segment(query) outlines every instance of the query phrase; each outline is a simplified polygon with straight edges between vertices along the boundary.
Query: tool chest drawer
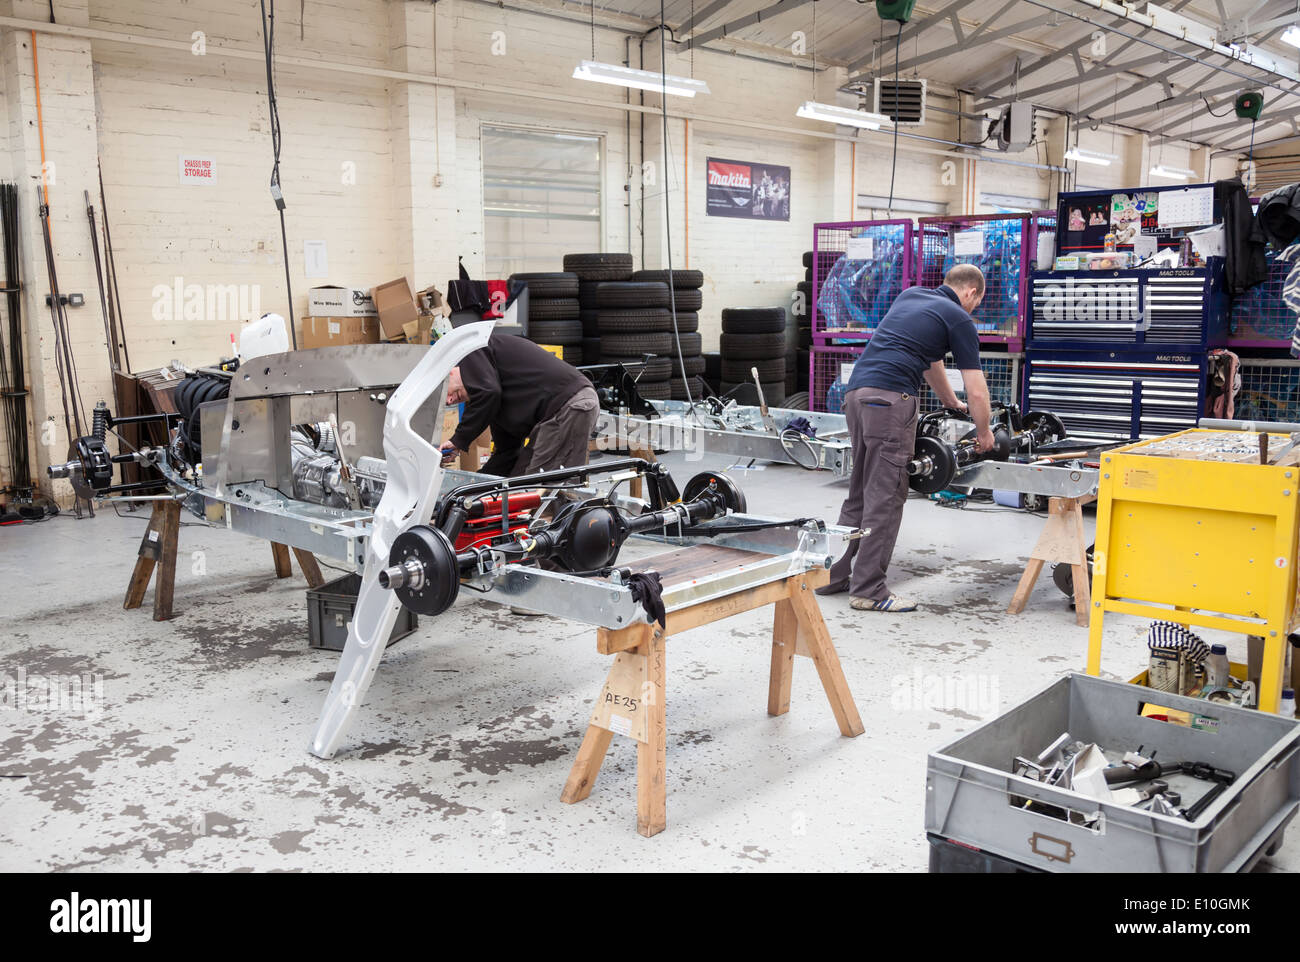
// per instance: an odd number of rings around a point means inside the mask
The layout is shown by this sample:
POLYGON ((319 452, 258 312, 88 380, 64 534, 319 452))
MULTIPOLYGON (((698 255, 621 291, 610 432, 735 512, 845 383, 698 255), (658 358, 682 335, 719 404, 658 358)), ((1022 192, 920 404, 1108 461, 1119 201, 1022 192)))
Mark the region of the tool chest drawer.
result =
POLYGON ((1227 299, 1222 288, 1222 271, 1213 267, 1159 270, 1035 272, 1030 279, 1031 297, 1027 335, 1030 347, 1093 346, 1116 350, 1136 350, 1158 346, 1205 348, 1227 343, 1230 319, 1227 299))
POLYGON ((1128 355, 1122 352, 1073 352, 1030 350, 1025 357, 1023 409, 1052 411, 1061 418, 1070 436, 1084 441, 1105 442, 1156 437, 1195 426, 1203 403, 1207 364, 1204 358, 1189 354, 1128 355))

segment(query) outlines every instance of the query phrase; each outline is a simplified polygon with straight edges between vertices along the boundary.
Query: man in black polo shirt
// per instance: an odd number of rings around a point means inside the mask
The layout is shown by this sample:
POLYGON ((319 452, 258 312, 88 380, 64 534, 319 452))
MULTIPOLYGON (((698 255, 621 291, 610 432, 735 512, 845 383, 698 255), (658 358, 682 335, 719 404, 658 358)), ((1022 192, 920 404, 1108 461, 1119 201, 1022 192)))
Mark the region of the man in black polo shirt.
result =
POLYGON ((485 347, 468 354, 449 375, 447 405, 465 403, 460 422, 443 450, 449 454, 451 447, 464 452, 486 428, 491 428, 494 453, 483 471, 514 476, 588 464, 588 443, 599 412, 598 397, 589 379, 580 371, 522 336, 494 331, 485 347))
POLYGON ((915 611, 916 604, 891 594, 885 579, 898 532, 908 489, 907 462, 913 457, 917 417, 917 397, 923 377, 945 407, 966 411, 947 380, 943 359, 950 351, 960 372, 977 432, 977 449, 985 452, 993 447, 989 393, 979 361, 978 333, 970 315, 982 300, 986 281, 976 265, 959 264, 947 272, 939 289, 913 288, 902 291, 884 317, 851 372, 843 405, 852 444, 853 460, 849 495, 845 500, 837 523, 871 532, 856 540, 832 568, 830 584, 816 591, 823 595, 849 591, 853 609, 892 612, 915 611))

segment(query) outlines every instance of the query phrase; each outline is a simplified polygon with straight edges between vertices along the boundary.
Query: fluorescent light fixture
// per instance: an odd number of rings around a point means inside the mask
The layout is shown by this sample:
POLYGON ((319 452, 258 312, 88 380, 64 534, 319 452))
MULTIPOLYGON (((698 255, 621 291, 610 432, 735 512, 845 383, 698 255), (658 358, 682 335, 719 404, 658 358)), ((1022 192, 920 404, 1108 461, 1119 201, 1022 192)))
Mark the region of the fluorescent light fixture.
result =
POLYGON ((1292 25, 1287 27, 1281 37, 1281 41, 1293 46, 1300 47, 1300 25, 1292 25))
POLYGON ((892 123, 891 119, 883 115, 827 104, 809 101, 802 104, 796 112, 798 117, 866 129, 878 130, 883 125, 892 123))
MULTIPOLYGON (((936 202, 912 199, 895 196, 892 205, 894 212, 916 213, 931 215, 946 215, 949 211, 949 205, 945 202, 936 202)), ((882 195, 870 195, 860 193, 857 197, 857 207, 861 210, 886 210, 889 206, 889 199, 882 195)))
POLYGON ((1117 155, 1073 147, 1064 154, 1065 160, 1102 166, 1109 166, 1111 162, 1117 159, 1117 155))
POLYGON ((1181 180, 1187 180, 1194 176, 1194 170, 1157 164, 1150 168, 1149 173, 1150 176, 1181 180))
POLYGON ((574 70, 572 78, 655 92, 691 97, 699 93, 711 93, 705 80, 660 74, 654 71, 631 68, 622 65, 583 60, 574 70))
POLYGON ((1045 199, 1021 196, 980 192, 979 201, 986 206, 997 207, 1012 210, 1018 210, 1027 212, 1048 209, 1049 205, 1045 199))

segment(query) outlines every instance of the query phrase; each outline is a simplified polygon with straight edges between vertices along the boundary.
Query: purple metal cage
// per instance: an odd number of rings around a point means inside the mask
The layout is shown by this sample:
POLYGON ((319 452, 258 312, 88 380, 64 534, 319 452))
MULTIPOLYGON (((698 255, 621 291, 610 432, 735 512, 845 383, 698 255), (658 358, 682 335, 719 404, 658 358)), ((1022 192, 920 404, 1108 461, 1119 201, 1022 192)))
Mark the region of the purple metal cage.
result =
POLYGON ((947 270, 958 263, 975 263, 985 273, 986 295, 973 315, 982 342, 1006 344, 1013 350, 1021 350, 1023 343, 1028 296, 1029 275, 1045 257, 1049 263, 1055 252, 1056 212, 1043 210, 1024 214, 965 215, 921 218, 919 222, 919 255, 918 284, 929 287, 939 287, 947 270))
POLYGON ((813 336, 820 339, 859 340, 868 338, 900 291, 916 284, 915 245, 915 227, 910 219, 818 223, 814 225, 811 300, 813 336))

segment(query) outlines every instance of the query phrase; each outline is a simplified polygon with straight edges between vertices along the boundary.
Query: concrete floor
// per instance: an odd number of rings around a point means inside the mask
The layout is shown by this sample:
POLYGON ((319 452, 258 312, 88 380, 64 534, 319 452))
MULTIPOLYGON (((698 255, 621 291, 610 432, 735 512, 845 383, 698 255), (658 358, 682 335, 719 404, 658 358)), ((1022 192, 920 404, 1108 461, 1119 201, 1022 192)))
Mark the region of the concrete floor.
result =
MULTIPOLYGON (((148 608, 124 612, 120 603, 147 513, 0 528, 0 562, 8 629, 0 639, 0 678, 101 675, 102 695, 91 712, 28 704, 0 714, 0 870, 191 870, 924 871, 928 854, 923 828, 926 754, 1084 663, 1086 634, 1046 574, 1022 617, 1004 613, 1042 520, 1022 512, 983 506, 949 511, 914 497, 909 503, 893 566, 894 590, 924 603, 921 612, 897 616, 853 612, 844 595, 822 601, 824 613, 866 727, 859 739, 841 739, 810 662, 797 659, 791 713, 775 720, 765 714, 771 608, 675 637, 669 642, 668 831, 650 840, 635 832, 635 750, 617 738, 589 800, 571 807, 558 798, 610 660, 596 653, 593 629, 555 618, 522 618, 470 596, 389 651, 349 737, 352 748, 329 762, 310 756, 306 748, 339 656, 308 648, 304 582, 274 579, 267 544, 201 525, 182 528, 174 621, 155 624, 148 608), (954 685, 938 706, 924 696, 933 678, 954 685)), ((784 465, 735 473, 756 513, 836 517, 844 486, 833 479, 784 465)), ((1104 667, 1109 678, 1129 678, 1145 661, 1144 623, 1109 618, 1104 667)), ((1300 843, 1294 830, 1267 869, 1300 871, 1300 843)), ((684 463, 667 457, 679 482, 716 461, 684 463)), ((1231 658, 1244 661, 1244 640, 1229 637, 1231 658)))

